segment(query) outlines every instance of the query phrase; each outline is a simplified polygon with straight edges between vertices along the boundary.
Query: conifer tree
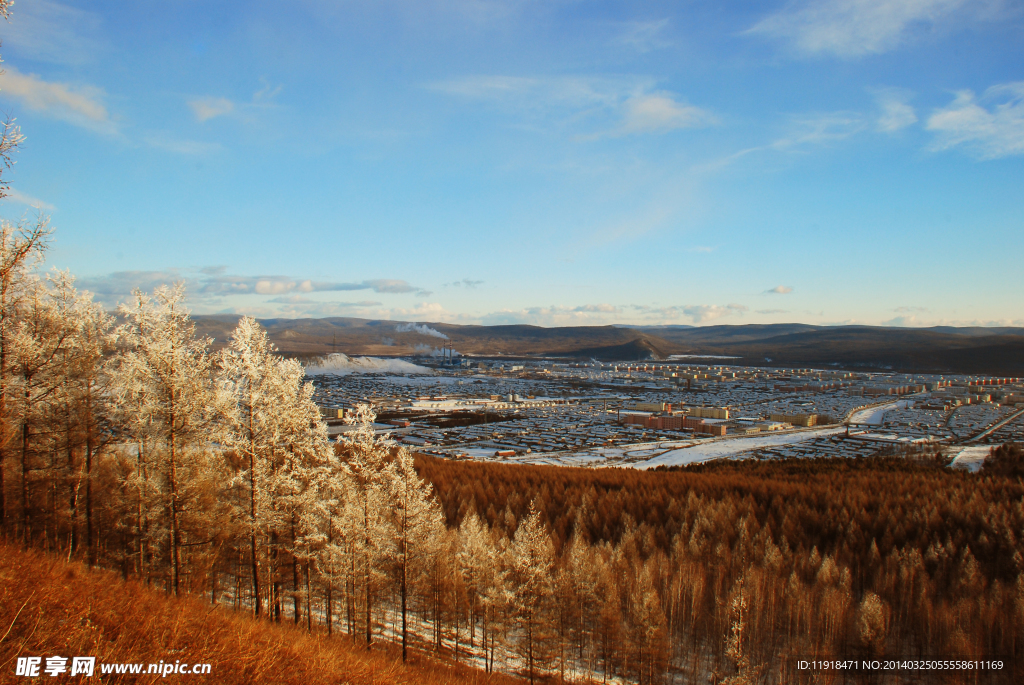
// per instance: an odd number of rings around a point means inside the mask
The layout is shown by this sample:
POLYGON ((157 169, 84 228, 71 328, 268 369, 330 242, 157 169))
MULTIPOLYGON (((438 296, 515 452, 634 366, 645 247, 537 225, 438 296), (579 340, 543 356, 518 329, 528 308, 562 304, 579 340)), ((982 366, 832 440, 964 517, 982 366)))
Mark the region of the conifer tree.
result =
POLYGON ((114 389, 123 428, 137 444, 145 444, 154 460, 153 470, 146 475, 163 501, 168 545, 169 590, 176 595, 181 591, 183 529, 190 506, 213 466, 206 450, 217 413, 218 395, 214 386, 212 362, 208 350, 211 339, 195 337, 195 326, 183 304, 184 286, 179 284, 172 288, 158 287, 151 297, 136 290, 134 306, 121 305, 119 312, 127 321, 118 330, 121 349, 114 374, 114 389))
POLYGON ((395 537, 392 518, 387 514, 389 505, 389 484, 395 481, 395 464, 388 459, 394 444, 387 436, 376 437, 373 426, 375 415, 370 405, 359 404, 354 415, 346 418, 347 423, 356 427, 352 432, 339 436, 338 443, 342 458, 351 476, 351 494, 346 511, 345 523, 346 535, 352 547, 352 585, 361 585, 359 595, 361 620, 367 648, 371 646, 373 633, 373 610, 376 593, 385 576, 387 560, 394 558, 395 537))
POLYGON ((520 630, 519 650, 527 664, 528 676, 532 685, 535 680, 538 668, 543 662, 544 652, 547 602, 551 592, 552 573, 554 562, 554 552, 547 527, 541 522, 540 514, 535 501, 531 501, 529 511, 516 530, 509 551, 508 565, 509 584, 512 595, 512 611, 520 630))
POLYGON ((400 447, 394 456, 393 469, 388 469, 392 479, 389 484, 392 522, 395 538, 395 568, 400 593, 402 624, 402 645, 403 661, 407 659, 408 637, 408 602, 411 580, 421 571, 427 552, 437 545, 438 538, 444 535, 445 530, 443 514, 433 494, 431 486, 417 474, 412 457, 406 449, 400 447))
MULTIPOLYGON (((220 356, 220 377, 224 400, 221 442, 239 460, 241 471, 237 479, 242 485, 250 548, 255 615, 261 615, 262 605, 260 587, 260 549, 268 545, 273 558, 285 549, 292 555, 294 618, 299 621, 299 559, 309 563, 317 519, 315 511, 318 487, 323 477, 320 471, 329 465, 331 449, 324 423, 312 398, 312 384, 303 382, 304 372, 298 361, 282 359, 269 341, 266 331, 252 317, 243 317, 233 333, 229 345, 220 356)), ((275 607, 280 600, 280 589, 274 588, 275 607)))

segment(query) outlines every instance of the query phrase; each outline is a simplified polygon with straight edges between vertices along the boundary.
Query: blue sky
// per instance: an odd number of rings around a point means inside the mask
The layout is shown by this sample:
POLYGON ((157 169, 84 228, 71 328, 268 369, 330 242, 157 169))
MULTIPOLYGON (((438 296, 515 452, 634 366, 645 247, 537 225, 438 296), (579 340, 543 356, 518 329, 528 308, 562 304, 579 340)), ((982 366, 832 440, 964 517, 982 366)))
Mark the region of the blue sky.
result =
POLYGON ((812 323, 1024 325, 1024 58, 1024 6, 1001 0, 839 0, 755 3, 480 0, 233 2, 65 2, 18 0, 1 34, 5 73, 0 79, 0 109, 16 117, 25 137, 0 214, 14 221, 45 211, 57 229, 47 263, 76 273, 80 284, 110 306, 136 288, 184 279, 195 313, 233 312, 269 316, 340 316, 462 323, 533 323, 542 325, 812 323))

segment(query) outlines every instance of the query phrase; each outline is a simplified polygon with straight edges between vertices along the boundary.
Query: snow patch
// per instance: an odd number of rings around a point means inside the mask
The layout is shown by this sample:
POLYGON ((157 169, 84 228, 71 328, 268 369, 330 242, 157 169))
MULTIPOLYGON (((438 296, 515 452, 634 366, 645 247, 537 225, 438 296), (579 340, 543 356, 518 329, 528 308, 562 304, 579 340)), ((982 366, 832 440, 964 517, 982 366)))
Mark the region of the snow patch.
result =
POLYGON ((989 455, 992 448, 991 444, 983 446, 973 446, 960 448, 950 465, 951 468, 958 468, 965 469, 972 472, 978 472, 981 468, 985 460, 989 455))
POLYGON ((412 374, 420 374, 429 375, 433 374, 433 370, 399 359, 384 359, 372 357, 359 357, 351 358, 342 353, 334 353, 329 355, 322 361, 312 363, 304 368, 307 376, 331 374, 338 375, 377 373, 401 375, 412 374))

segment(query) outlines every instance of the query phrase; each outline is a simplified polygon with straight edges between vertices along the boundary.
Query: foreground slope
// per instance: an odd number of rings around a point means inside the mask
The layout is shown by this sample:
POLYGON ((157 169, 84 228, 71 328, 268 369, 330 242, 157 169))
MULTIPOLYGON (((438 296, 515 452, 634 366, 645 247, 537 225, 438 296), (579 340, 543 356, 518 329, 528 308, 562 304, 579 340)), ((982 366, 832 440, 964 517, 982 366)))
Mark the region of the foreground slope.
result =
POLYGON ((0 631, 0 682, 14 681, 17 657, 49 657, 95 656, 97 677, 102 663, 210 663, 210 675, 102 675, 102 682, 166 682, 183 681, 233 684, 270 683, 313 685, 321 683, 445 683, 472 685, 515 683, 515 679, 416 656, 405 666, 396 652, 380 646, 369 652, 339 636, 331 637, 290 626, 259 621, 193 597, 176 599, 136 582, 123 582, 117 574, 103 570, 88 570, 83 566, 0 542, 0 631))

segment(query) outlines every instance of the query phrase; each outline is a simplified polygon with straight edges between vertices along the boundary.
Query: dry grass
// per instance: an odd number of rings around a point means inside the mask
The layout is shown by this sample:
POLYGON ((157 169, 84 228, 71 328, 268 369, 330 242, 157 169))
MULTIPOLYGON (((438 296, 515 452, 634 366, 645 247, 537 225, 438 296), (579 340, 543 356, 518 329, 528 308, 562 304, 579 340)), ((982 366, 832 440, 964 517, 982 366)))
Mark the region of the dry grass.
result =
POLYGON ((138 683, 185 681, 219 683, 371 684, 396 683, 508 685, 522 681, 415 654, 405 666, 392 646, 379 646, 368 652, 343 638, 309 633, 294 627, 260 621, 190 597, 174 599, 136 582, 124 582, 110 571, 94 570, 0 542, 0 682, 13 678, 17 656, 61 656, 96 656, 98 677, 100 663, 210 662, 211 675, 136 675, 104 676, 101 682, 138 683))

